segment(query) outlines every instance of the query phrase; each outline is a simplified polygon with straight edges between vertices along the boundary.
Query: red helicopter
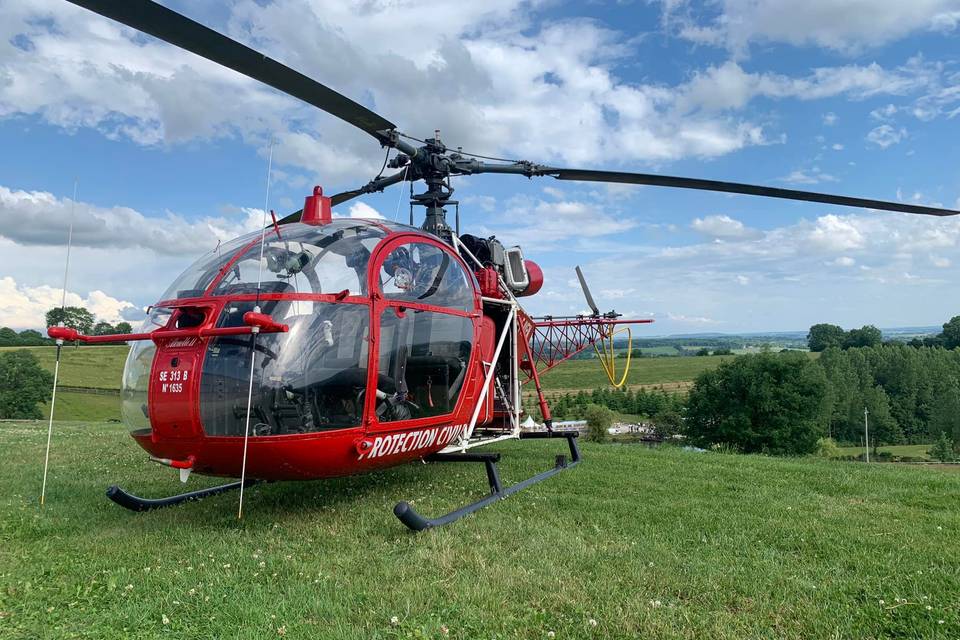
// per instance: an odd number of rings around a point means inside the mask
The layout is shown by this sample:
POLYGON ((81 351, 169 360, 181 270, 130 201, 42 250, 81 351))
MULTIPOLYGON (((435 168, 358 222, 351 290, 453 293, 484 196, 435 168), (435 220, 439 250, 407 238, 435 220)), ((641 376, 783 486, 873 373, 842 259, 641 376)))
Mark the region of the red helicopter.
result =
MULTIPOLYGON (((539 375, 588 347, 608 346, 625 325, 652 322, 599 313, 578 266, 577 273, 593 314, 568 317, 531 318, 517 300, 537 293, 543 285, 543 271, 517 247, 505 248, 498 240, 459 233, 459 204, 452 199, 451 176, 495 173, 566 180, 654 185, 745 194, 921 214, 954 215, 960 212, 916 205, 734 183, 647 174, 549 167, 525 161, 492 163, 446 147, 438 135, 422 141, 399 132, 393 123, 329 88, 249 48, 150 0, 69 0, 76 4, 266 83, 354 125, 396 155, 385 166, 398 172, 379 176, 358 189, 326 197, 318 186, 300 211, 224 245, 187 268, 151 308, 142 333, 88 337, 61 325, 47 330, 60 349, 64 341, 132 343, 122 378, 122 414, 134 438, 154 461, 178 469, 184 483, 191 473, 241 479, 221 486, 159 499, 140 498, 113 485, 106 494, 130 510, 145 511, 236 489, 242 490, 254 481, 319 479, 356 474, 417 460, 485 463, 491 494, 437 519, 424 518, 405 502, 397 503, 394 514, 409 528, 419 530, 448 523, 580 463, 575 432, 554 430, 539 375), (559 456, 552 468, 507 488, 501 484, 496 465, 500 454, 472 452, 477 447, 516 438, 565 438, 571 457, 559 456), (412 196, 410 226, 376 220, 334 219, 330 207, 404 181, 424 181, 427 190, 412 196), (546 430, 522 431, 521 386, 533 383, 546 430), (413 205, 426 209, 422 227, 413 227, 413 205), (446 206, 457 206, 456 227, 449 226, 446 206)), ((612 363, 601 359, 614 385, 612 363)))

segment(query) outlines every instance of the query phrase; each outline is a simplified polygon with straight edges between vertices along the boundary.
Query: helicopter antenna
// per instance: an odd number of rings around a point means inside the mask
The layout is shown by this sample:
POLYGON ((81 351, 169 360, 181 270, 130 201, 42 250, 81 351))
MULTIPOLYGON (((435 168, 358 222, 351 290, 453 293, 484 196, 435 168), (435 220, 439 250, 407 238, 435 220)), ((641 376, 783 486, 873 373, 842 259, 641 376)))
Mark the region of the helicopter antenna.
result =
MULTIPOLYGON (((45 492, 48 474, 49 460, 52 438, 52 433, 58 378, 62 347, 64 342, 61 337, 56 340, 57 346, 50 409, 43 475, 40 502, 42 507, 45 502, 45 492)), ((65 303, 71 251, 75 209, 78 187, 78 179, 75 179, 71 207, 64 275, 61 302, 61 316, 58 326, 63 327, 65 315, 65 303)))
MULTIPOLYGON (((395 222, 397 221, 399 214, 400 205, 402 201, 405 189, 401 186, 399 193, 398 200, 395 212, 394 221, 395 222)), ((401 180, 404 181, 406 180, 407 174, 409 168, 409 164, 404 166, 403 175, 401 180)), ((412 188, 412 181, 411 184, 411 190, 412 188)))
MULTIPOLYGON (((253 326, 251 330, 251 354, 248 387, 248 395, 246 411, 242 461, 239 494, 238 519, 242 519, 243 511, 243 501, 249 438, 253 383, 256 355, 256 345, 259 331, 259 327, 253 326)), ((254 312, 260 313, 259 301, 260 289, 262 278, 262 266, 267 225, 266 224, 271 184, 272 162, 274 147, 274 140, 271 136, 268 163, 266 182, 266 190, 261 227, 261 233, 258 266, 257 291, 254 312)))

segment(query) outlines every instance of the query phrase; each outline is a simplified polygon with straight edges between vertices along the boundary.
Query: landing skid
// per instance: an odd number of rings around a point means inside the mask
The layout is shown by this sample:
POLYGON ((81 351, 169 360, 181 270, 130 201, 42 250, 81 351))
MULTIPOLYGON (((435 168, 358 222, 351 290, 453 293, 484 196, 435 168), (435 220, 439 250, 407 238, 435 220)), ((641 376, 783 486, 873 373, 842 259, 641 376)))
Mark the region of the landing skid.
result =
POLYGON ((484 498, 435 519, 424 518, 406 501, 399 502, 394 509, 394 513, 410 530, 417 531, 446 525, 495 502, 551 477, 578 464, 581 460, 576 441, 578 432, 536 432, 519 434, 521 439, 545 438, 566 438, 569 446, 571 459, 568 463, 565 455, 558 455, 553 468, 505 488, 502 486, 496 464, 500 458, 499 453, 465 453, 435 454, 424 459, 430 462, 484 462, 491 493, 484 498))
MULTIPOLYGON (((143 498, 130 494, 116 485, 110 486, 106 492, 107 497, 117 504, 131 511, 140 512, 148 511, 180 504, 184 502, 200 500, 204 498, 240 488, 242 482, 238 481, 209 488, 157 499, 143 498)), ((259 482, 255 480, 248 480, 244 486, 248 487, 259 482)))

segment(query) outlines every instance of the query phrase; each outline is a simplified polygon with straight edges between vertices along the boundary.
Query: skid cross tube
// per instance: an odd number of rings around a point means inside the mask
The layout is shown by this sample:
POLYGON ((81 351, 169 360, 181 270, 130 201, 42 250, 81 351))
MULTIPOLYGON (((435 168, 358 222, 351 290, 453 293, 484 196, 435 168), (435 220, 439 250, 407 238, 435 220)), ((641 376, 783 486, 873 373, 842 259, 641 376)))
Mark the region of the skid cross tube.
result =
POLYGON ((521 439, 534 438, 566 438, 570 451, 570 461, 563 455, 558 455, 554 467, 508 487, 502 486, 496 464, 499 460, 501 454, 491 453, 472 453, 436 454, 426 457, 425 461, 436 462, 484 462, 490 487, 490 495, 437 518, 431 519, 423 517, 406 501, 398 502, 394 509, 394 514, 410 529, 417 532, 449 524, 465 516, 555 475, 578 464, 582 460, 576 441, 579 434, 575 432, 536 432, 519 434, 521 439))
MULTIPOLYGON (((213 487, 156 499, 144 498, 128 493, 117 485, 113 485, 107 489, 106 494, 108 498, 117 504, 129 510, 137 512, 144 512, 180 504, 184 502, 200 500, 204 498, 240 488, 241 482, 237 481, 213 487)), ((254 480, 247 480, 244 486, 249 487, 260 481, 254 480)))

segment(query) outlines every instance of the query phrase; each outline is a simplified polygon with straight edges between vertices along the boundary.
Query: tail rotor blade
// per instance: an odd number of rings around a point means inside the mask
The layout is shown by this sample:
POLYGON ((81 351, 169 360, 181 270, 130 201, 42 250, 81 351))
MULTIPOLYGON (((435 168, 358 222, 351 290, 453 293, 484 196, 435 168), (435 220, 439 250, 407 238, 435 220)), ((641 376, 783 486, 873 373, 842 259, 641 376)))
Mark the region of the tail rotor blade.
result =
POLYGON ((589 307, 590 307, 594 315, 600 315, 599 310, 593 298, 586 282, 585 278, 579 265, 576 265, 576 272, 582 289, 589 307))

